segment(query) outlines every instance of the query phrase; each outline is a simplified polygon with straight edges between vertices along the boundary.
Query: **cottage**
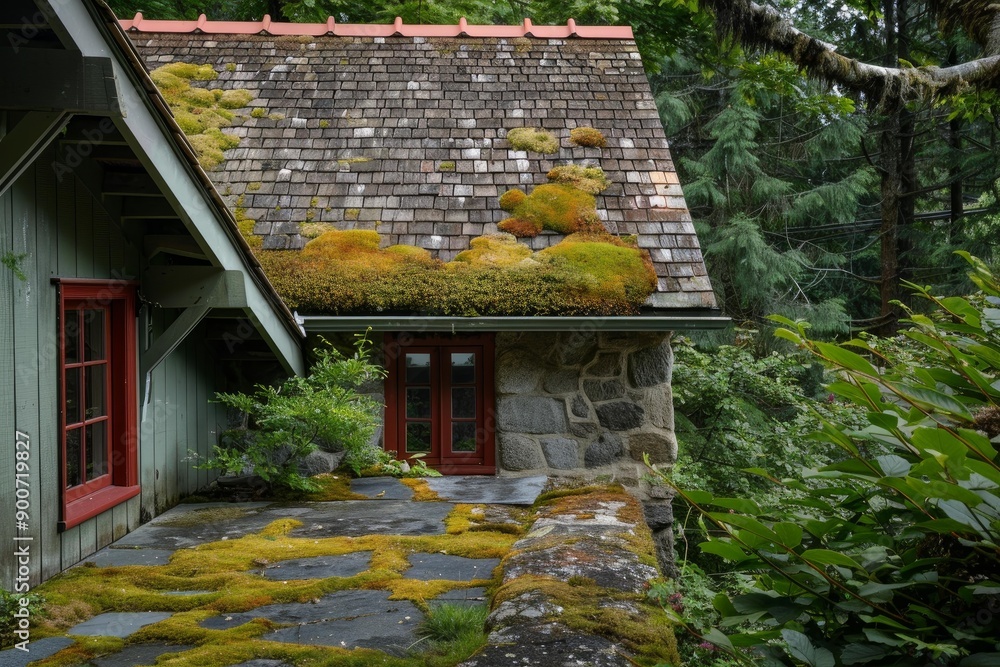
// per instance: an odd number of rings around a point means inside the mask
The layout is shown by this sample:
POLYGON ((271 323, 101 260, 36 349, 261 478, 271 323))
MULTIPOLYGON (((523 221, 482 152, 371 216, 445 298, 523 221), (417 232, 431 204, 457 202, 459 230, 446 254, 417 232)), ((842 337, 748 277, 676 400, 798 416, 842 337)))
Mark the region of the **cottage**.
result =
POLYGON ((404 25, 283 24, 263 22, 155 21, 137 15, 121 23, 172 102, 181 124, 196 136, 213 132, 193 89, 214 89, 247 105, 224 120, 228 149, 208 155, 211 177, 230 203, 250 244, 307 334, 334 337, 372 330, 383 345, 385 417, 381 444, 402 458, 417 452, 445 474, 531 473, 609 475, 636 487, 644 454, 660 463, 675 458, 670 384, 672 331, 723 326, 645 72, 629 27, 540 26, 404 25))
POLYGON ((169 507, 210 480, 207 472, 191 467, 190 452, 208 454, 228 419, 224 410, 209 401, 216 391, 245 388, 246 383, 304 371, 299 328, 264 276, 238 228, 113 15, 100 3, 83 0, 5 0, 0 7, 0 188, 0 434, 6 459, 0 467, 0 588, 19 593, 83 559, 169 507))

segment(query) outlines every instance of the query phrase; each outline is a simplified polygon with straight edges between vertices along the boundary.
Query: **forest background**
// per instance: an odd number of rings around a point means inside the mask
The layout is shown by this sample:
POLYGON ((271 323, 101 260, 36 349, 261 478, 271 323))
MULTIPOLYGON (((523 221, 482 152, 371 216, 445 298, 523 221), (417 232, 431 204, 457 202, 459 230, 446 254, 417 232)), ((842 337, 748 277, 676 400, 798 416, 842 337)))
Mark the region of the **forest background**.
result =
POLYGON ((941 452, 911 443, 911 434, 924 428, 958 434, 952 460, 964 459, 972 427, 997 439, 982 415, 1000 422, 1000 309, 995 277, 1000 239, 998 112, 1000 108, 1000 7, 979 0, 776 0, 766 7, 747 0, 287 0, 108 0, 118 16, 173 19, 258 20, 365 22, 447 23, 518 24, 527 16, 537 24, 627 24, 633 27, 721 308, 735 324, 721 335, 676 340, 674 381, 679 457, 668 482, 692 490, 677 501, 679 563, 684 576, 653 589, 697 640, 683 643, 685 658, 701 666, 752 661, 773 664, 1000 664, 1000 648, 979 641, 1000 633, 1000 612, 981 628, 953 627, 975 609, 975 595, 1000 595, 1000 521, 989 521, 971 548, 985 502, 966 495, 971 480, 993 480, 977 492, 1000 518, 1000 464, 988 444, 975 473, 948 464, 934 493, 921 487, 941 452), (903 589, 927 581, 928 569, 898 561, 931 540, 943 562, 969 558, 956 545, 986 554, 985 591, 966 593, 967 584, 934 585, 949 596, 936 607, 942 617, 929 620, 903 589), (850 521, 879 526, 885 561, 846 558, 847 542, 826 550, 829 534, 802 536, 803 518, 788 509, 812 493, 819 494, 809 508, 829 525, 842 525, 851 499, 863 501, 850 521), (842 579, 845 600, 830 592, 803 603, 817 589, 774 564, 767 549, 783 551, 806 571, 822 575, 821 590, 842 579), (952 502, 970 509, 970 521, 956 524, 922 524, 952 502), (852 476, 836 488, 789 482, 803 471, 822 477, 852 476), (899 377, 921 391, 886 401, 885 377, 899 377), (968 367, 983 371, 968 397, 946 378, 969 377, 968 367), (835 339, 863 347, 864 359, 823 346, 835 339), (918 490, 881 498, 899 477, 918 490), (736 647, 714 627, 725 617, 729 636, 742 638, 736 647), (891 629, 903 619, 923 629, 907 634, 891 629), (739 533, 766 531, 774 538, 742 540, 739 533), (862 601, 900 614, 874 616, 862 601), (711 517, 711 505, 730 513, 721 523, 711 517), (887 413, 901 430, 885 436, 887 413), (956 250, 979 258, 970 277, 969 264, 956 250), (785 328, 777 338, 771 315, 779 315, 785 328), (970 302, 941 300, 980 291, 970 302), (694 546, 708 528, 715 541, 694 546), (742 565, 743 575, 732 575, 726 563, 742 565), (868 358, 882 370, 868 376, 868 358), (793 321, 811 322, 808 333, 793 321))

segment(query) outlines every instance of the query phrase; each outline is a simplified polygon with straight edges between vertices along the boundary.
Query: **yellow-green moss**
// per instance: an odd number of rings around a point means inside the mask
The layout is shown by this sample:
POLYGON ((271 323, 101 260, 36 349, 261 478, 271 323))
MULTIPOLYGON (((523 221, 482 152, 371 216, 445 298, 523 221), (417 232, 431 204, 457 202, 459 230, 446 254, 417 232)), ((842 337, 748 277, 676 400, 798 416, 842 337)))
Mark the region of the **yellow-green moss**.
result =
POLYGON ((520 189, 512 189, 502 194, 499 198, 499 204, 501 209, 508 212, 512 212, 526 199, 527 195, 520 189))
POLYGON ((183 79, 202 81, 210 81, 218 78, 218 74, 211 65, 205 64, 198 65, 193 63, 176 62, 164 65, 157 69, 183 79))
POLYGON ((231 63, 226 63, 225 67, 225 71, 231 73, 235 72, 237 69, 237 67, 235 63, 229 62, 231 63))
POLYGON ((515 238, 508 234, 485 235, 474 239, 470 243, 471 248, 460 253, 454 258, 455 262, 484 266, 505 267, 520 263, 532 255, 531 250, 526 246, 517 242, 515 238))
POLYGON ((455 161, 441 161, 438 167, 438 171, 443 172, 454 172, 456 169, 456 165, 455 161))
POLYGON ((330 121, 324 119, 319 121, 318 125, 320 129, 326 129, 330 127, 330 121))
MULTIPOLYGON (((549 230, 567 235, 579 231, 593 231, 604 230, 596 213, 596 202, 593 195, 571 186, 554 183, 538 185, 512 212, 512 219, 530 223, 536 231, 549 230)), ((504 227, 504 231, 515 233, 516 229, 511 222, 504 227)))
POLYGON ((551 132, 538 128, 530 128, 524 127, 510 130, 507 134, 507 142, 516 150, 548 154, 559 153, 559 142, 551 132))
POLYGON ((259 119, 267 115, 267 109, 263 107, 256 107, 250 112, 251 117, 259 119))
POLYGON ((378 233, 354 231, 358 236, 337 236, 349 232, 327 232, 309 243, 303 251, 278 251, 260 254, 260 260, 272 282, 288 305, 306 313, 393 313, 420 312, 459 316, 549 314, 625 314, 636 313, 652 290, 651 267, 644 251, 628 248, 609 235, 575 236, 552 248, 532 254, 524 246, 503 248, 495 257, 510 264, 501 267, 484 259, 498 250, 494 240, 476 241, 469 254, 446 264, 420 253, 378 250, 378 233), (619 275, 609 276, 609 264, 621 260, 619 275), (600 261, 601 249, 609 250, 609 260, 600 261), (587 241, 581 248, 563 248, 563 243, 574 246, 587 241))
POLYGON ((404 245, 393 245, 385 248, 385 252, 405 259, 419 262, 428 263, 432 261, 432 257, 428 250, 416 246, 404 245))
POLYGON ((353 221, 357 220, 360 214, 360 209, 356 208, 349 208, 344 210, 344 219, 349 221, 353 221))
POLYGON ((570 141, 578 146, 587 147, 606 147, 606 138, 600 131, 592 127, 577 127, 570 131, 570 141))
POLYGON ((165 65, 152 71, 150 75, 167 102, 177 122, 195 149, 204 168, 213 169, 224 160, 224 151, 239 145, 239 138, 222 132, 221 129, 230 126, 235 116, 231 110, 244 107, 252 100, 252 94, 245 90, 222 90, 193 87, 190 81, 207 81, 216 79, 217 74, 211 66, 177 62, 165 65))
MULTIPOLYGON (((413 494, 412 500, 416 502, 436 502, 442 500, 438 493, 432 490, 425 479, 417 478, 403 478, 400 481, 412 490, 413 494)), ((410 247, 408 246, 399 246, 402 247, 410 247)))
POLYGON ((227 109, 237 109, 245 107, 252 101, 253 95, 250 91, 243 89, 236 89, 223 91, 221 96, 218 101, 220 107, 227 109))
POLYGON ((556 167, 549 171, 547 175, 548 179, 553 182, 571 186, 592 195, 597 195, 611 185, 604 172, 600 167, 581 167, 577 165, 565 165, 556 167))
POLYGON ((250 182, 247 187, 247 191, 251 192, 255 192, 261 190, 262 182, 250 182))

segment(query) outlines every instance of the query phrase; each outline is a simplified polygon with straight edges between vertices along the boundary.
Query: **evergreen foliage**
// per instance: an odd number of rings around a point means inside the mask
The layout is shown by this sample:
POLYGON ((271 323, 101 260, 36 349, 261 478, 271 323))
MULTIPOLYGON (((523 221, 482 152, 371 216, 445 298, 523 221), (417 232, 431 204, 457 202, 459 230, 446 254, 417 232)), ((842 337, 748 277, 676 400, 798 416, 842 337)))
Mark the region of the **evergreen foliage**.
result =
POLYGON ((778 335, 804 348, 839 374, 829 391, 865 412, 863 427, 836 419, 826 420, 814 437, 840 459, 833 463, 781 481, 769 475, 780 491, 768 500, 719 496, 706 490, 679 488, 678 492, 710 528, 700 550, 727 561, 753 585, 750 590, 716 598, 715 606, 733 632, 693 627, 676 608, 665 607, 680 624, 742 664, 801 665, 883 665, 924 664, 969 666, 995 664, 1000 658, 1000 613, 1000 453, 1000 280, 983 262, 963 254, 973 267, 970 279, 981 291, 970 298, 936 296, 930 288, 909 284, 915 296, 934 308, 927 316, 907 309, 909 327, 900 338, 889 341, 869 337, 840 346, 808 338, 806 324, 779 317, 778 335))

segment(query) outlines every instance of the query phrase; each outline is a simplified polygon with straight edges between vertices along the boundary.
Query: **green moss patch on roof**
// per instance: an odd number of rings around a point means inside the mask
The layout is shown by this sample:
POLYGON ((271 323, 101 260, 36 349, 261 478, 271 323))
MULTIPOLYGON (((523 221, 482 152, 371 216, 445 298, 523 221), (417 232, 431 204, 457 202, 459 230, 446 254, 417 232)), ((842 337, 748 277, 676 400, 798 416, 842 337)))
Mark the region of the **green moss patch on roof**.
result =
POLYGON ((270 251, 257 254, 266 272, 287 305, 307 314, 360 314, 421 313, 462 316, 513 315, 635 315, 654 288, 656 280, 648 254, 606 233, 572 235, 550 248, 534 253, 510 236, 485 236, 473 240, 472 247, 448 264, 432 258, 427 251, 402 245, 379 249, 379 234, 367 230, 329 231, 309 242, 302 251, 270 251))
POLYGON ((211 89, 191 86, 191 81, 211 81, 218 77, 211 65, 177 62, 161 66, 150 73, 152 79, 167 102, 177 122, 198 154, 200 163, 207 170, 214 169, 224 161, 224 151, 236 147, 240 141, 238 137, 222 132, 221 128, 230 127, 235 117, 232 110, 245 107, 253 98, 253 94, 243 89, 227 90, 211 89))
POLYGON ((551 132, 538 128, 522 127, 509 130, 506 139, 514 149, 545 154, 559 153, 559 141, 551 132))

